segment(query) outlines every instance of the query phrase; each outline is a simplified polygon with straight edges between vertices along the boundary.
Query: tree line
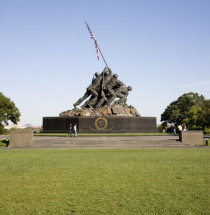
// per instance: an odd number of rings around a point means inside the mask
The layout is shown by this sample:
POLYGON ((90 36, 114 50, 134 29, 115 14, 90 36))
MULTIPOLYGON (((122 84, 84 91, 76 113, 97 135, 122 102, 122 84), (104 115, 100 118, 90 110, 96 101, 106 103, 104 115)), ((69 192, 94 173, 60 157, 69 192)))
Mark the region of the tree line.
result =
POLYGON ((175 101, 171 102, 166 108, 164 112, 161 115, 161 122, 163 122, 163 124, 169 123, 170 124, 174 124, 177 126, 184 123, 186 126, 188 130, 203 130, 205 134, 206 133, 210 133, 210 99, 205 99, 203 95, 199 95, 198 93, 189 92, 191 93, 186 93, 181 96, 175 101))
POLYGON ((15 103, 5 96, 0 91, 0 134, 4 133, 4 126, 7 125, 8 125, 9 121, 15 124, 17 124, 19 122, 21 114, 19 110, 15 105, 15 103))

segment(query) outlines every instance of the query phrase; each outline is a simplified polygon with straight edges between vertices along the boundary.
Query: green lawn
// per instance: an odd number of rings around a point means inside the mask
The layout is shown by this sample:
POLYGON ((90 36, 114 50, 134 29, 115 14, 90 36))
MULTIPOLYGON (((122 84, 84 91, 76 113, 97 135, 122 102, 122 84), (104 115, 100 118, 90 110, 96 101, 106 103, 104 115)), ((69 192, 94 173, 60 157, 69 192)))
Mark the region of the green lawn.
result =
POLYGON ((63 149, 32 149, 28 150, 18 149, 0 149, 0 214, 4 215, 11 214, 17 215, 50 214, 82 214, 86 215, 113 214, 121 215, 154 214, 188 214, 205 215, 210 214, 210 151, 208 148, 184 149, 138 149, 132 150, 106 149, 85 149, 81 150, 63 149))

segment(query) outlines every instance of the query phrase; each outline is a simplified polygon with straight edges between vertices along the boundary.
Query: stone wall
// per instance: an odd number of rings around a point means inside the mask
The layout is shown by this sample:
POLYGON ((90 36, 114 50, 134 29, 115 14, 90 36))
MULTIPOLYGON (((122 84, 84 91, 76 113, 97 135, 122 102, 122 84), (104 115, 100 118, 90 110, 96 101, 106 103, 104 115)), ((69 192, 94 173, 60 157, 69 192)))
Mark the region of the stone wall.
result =
POLYGON ((10 131, 9 138, 9 146, 14 147, 12 146, 16 146, 27 145, 32 144, 33 140, 33 132, 31 131, 12 131, 11 133, 10 131))
POLYGON ((203 131, 183 131, 181 134, 181 142, 184 143, 194 145, 202 145, 203 143, 203 131))

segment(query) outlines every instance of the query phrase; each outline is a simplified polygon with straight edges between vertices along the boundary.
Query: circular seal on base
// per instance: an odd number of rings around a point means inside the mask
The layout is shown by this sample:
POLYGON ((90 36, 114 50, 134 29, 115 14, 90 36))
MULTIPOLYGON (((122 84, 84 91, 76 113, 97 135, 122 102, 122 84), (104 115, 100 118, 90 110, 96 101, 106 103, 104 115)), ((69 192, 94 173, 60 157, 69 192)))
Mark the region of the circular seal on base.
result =
POLYGON ((108 122, 106 118, 102 117, 98 117, 95 121, 95 127, 99 130, 103 130, 107 128, 108 124, 108 122))

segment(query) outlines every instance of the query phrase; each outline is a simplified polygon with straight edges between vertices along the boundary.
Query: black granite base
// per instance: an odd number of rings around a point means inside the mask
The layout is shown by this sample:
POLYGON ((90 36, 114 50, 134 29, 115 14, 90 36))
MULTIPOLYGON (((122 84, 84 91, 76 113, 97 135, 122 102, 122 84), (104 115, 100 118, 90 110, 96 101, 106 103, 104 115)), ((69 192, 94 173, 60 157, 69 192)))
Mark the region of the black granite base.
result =
POLYGON ((156 132, 156 117, 122 117, 124 116, 118 117, 110 117, 112 116, 106 117, 78 117, 75 116, 71 117, 43 117, 43 132, 46 133, 64 133, 68 132, 69 128, 69 123, 74 124, 76 123, 78 127, 78 133, 145 133, 156 132))

